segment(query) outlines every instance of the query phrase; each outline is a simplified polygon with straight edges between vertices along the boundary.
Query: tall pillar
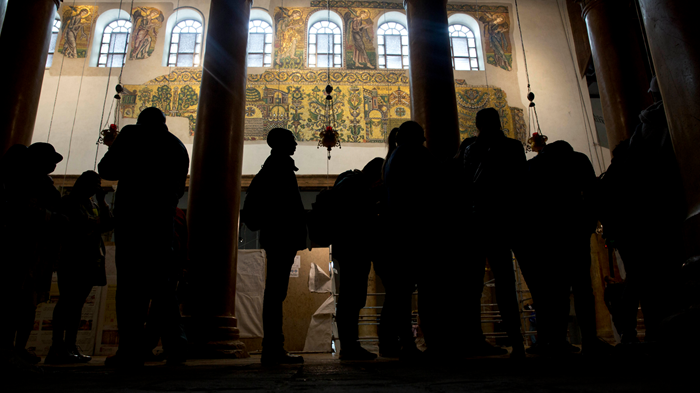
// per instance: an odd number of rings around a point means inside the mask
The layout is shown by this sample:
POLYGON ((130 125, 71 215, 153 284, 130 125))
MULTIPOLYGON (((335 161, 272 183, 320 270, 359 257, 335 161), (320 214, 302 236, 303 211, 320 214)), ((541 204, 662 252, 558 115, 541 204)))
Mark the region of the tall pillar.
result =
POLYGON ((639 121, 638 116, 641 111, 653 103, 651 95, 647 92, 651 76, 647 70, 642 33, 639 23, 635 18, 634 9, 630 9, 630 2, 617 0, 576 0, 582 3, 583 16, 585 17, 600 94, 604 120, 611 149, 615 148, 620 142, 630 137, 639 121))
POLYGON ((448 27, 447 8, 447 0, 403 0, 407 15, 410 65, 409 70, 410 75, 412 118, 424 127, 427 141, 427 147, 438 157, 444 159, 451 158, 456 154, 460 142, 457 106, 448 27))
POLYGON ((208 28, 191 169, 188 211, 190 259, 195 298, 189 323, 194 342, 201 348, 209 349, 228 356, 247 357, 244 345, 240 342, 235 313, 235 300, 238 234, 244 126, 248 26, 252 0, 212 0, 208 28))
POLYGON ((6 5, 5 16, 0 35, 0 46, 7 57, 3 63, 3 74, 9 76, 3 83, 4 104, 0 106, 0 156, 12 145, 19 143, 27 145, 31 143, 39 102, 55 13, 60 4, 59 0, 9 0, 6 5))
POLYGON ((700 170, 700 156, 696 153, 700 144, 700 115, 700 49, 697 44, 697 23, 687 1, 677 0, 639 0, 651 54, 657 74, 657 79, 663 100, 676 158, 680 168, 684 186, 688 211, 684 227, 687 258, 700 256, 700 178, 697 174, 700 170))

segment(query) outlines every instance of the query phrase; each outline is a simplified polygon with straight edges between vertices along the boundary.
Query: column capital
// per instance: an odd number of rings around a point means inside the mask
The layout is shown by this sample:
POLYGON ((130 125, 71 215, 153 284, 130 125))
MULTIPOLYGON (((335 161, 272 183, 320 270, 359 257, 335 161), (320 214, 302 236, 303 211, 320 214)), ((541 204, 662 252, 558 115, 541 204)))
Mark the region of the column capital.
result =
POLYGON ((572 0, 575 2, 580 4, 582 11, 582 16, 585 18, 588 13, 594 7, 603 3, 605 1, 603 0, 572 0))
POLYGON ((425 2, 424 0, 404 0, 404 9, 406 9, 409 4, 421 3, 422 4, 429 4, 433 5, 442 3, 443 7, 447 7, 448 0, 433 0, 429 2, 425 2))

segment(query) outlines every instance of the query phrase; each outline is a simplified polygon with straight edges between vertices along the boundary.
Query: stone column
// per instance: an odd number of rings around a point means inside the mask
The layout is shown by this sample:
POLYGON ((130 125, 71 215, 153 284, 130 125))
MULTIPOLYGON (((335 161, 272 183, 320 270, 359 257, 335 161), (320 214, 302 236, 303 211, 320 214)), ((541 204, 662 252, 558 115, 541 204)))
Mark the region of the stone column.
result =
POLYGON ((243 147, 248 25, 252 0, 212 0, 208 24, 202 80, 193 150, 189 193, 188 218, 190 235, 189 246, 195 297, 191 310, 190 331, 198 348, 207 349, 205 356, 211 356, 214 352, 228 356, 248 357, 245 347, 240 341, 235 314, 235 299, 241 178, 243 147))
POLYGON ((585 17, 600 94, 605 124, 611 149, 615 148, 621 141, 630 137, 639 121, 639 112, 653 103, 651 95, 647 92, 652 75, 646 70, 648 61, 644 52, 642 32, 628 1, 610 0, 576 0, 582 3, 583 16, 585 17))
POLYGON ((409 46, 411 101, 412 118, 424 127, 427 141, 427 146, 438 158, 445 159, 453 157, 457 152, 460 141, 456 97, 448 29, 447 0, 405 0, 404 5, 407 14, 409 46))
POLYGON ((27 145, 31 143, 39 102, 55 13, 60 4, 59 0, 35 0, 29 1, 11 0, 6 4, 5 17, 0 35, 0 46, 5 54, 3 65, 3 74, 9 76, 3 83, 4 104, 0 108, 0 156, 11 146, 18 143, 27 145))
POLYGON ((657 78, 663 99, 672 141, 683 180, 688 211, 684 228, 687 258, 700 256, 700 191, 700 178, 698 174, 700 167, 700 156, 697 152, 700 142, 700 114, 700 49, 697 44, 697 22, 688 2, 679 0, 639 0, 651 54, 657 74, 657 78))

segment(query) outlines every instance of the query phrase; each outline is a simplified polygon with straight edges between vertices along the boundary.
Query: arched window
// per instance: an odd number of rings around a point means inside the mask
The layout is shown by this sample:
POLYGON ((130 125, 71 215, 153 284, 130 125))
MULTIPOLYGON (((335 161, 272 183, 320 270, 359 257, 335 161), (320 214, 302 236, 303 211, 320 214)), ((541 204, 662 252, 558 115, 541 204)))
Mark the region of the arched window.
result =
POLYGON ((196 67, 200 65, 203 27, 199 21, 188 19, 177 23, 173 29, 171 36, 169 55, 168 66, 185 67, 196 67))
POLYGON ((108 24, 105 28, 103 32, 98 61, 98 67, 120 67, 125 63, 129 39, 131 32, 132 24, 129 20, 123 19, 118 19, 108 24))
POLYGON ((378 42, 378 68, 399 69, 409 69, 408 48, 408 30, 401 24, 394 22, 388 22, 379 26, 377 34, 378 42))
POLYGON ((60 19, 56 19, 53 24, 50 45, 47 59, 46 68, 51 67, 53 58, 58 41, 58 36, 60 31, 61 23, 60 19))
POLYGON ((456 70, 479 70, 479 64, 477 54, 476 39, 474 34, 471 29, 463 25, 457 24, 449 26, 449 30, 453 64, 453 68, 456 70))
POLYGON ((342 33, 340 27, 335 23, 327 20, 323 20, 313 24, 309 30, 308 59, 309 67, 342 67, 342 33))
POLYGON ((247 65, 251 67, 267 67, 271 66, 272 43, 272 34, 273 30, 270 24, 262 20, 250 20, 249 25, 248 52, 247 65))

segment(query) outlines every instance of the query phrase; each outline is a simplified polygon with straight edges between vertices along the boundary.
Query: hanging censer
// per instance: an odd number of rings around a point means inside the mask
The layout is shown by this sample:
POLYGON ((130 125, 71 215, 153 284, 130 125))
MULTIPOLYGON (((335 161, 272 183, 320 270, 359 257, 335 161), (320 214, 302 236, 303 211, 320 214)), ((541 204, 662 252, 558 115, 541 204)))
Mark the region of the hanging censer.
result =
POLYGON ((328 159, 330 160, 331 156, 331 151, 333 147, 341 148, 339 136, 338 132, 332 127, 336 124, 335 117, 333 99, 331 94, 333 90, 332 86, 327 85, 325 89, 326 99, 325 109, 327 124, 324 129, 321 130, 319 134, 320 139, 317 148, 322 146, 327 148, 328 159))
POLYGON ((118 116, 120 108, 121 98, 121 94, 124 90, 121 84, 118 84, 115 88, 117 93, 114 97, 117 103, 115 110, 114 123, 110 125, 108 129, 104 129, 100 132, 100 136, 98 140, 98 144, 104 144, 109 146, 116 138, 119 132, 118 120, 118 116))
MULTIPOLYGON (((548 138, 546 135, 542 134, 539 123, 534 101, 535 97, 534 93, 530 91, 527 96, 530 103, 528 107, 528 115, 530 123, 528 129, 529 130, 536 129, 536 131, 531 134, 527 141, 526 151, 528 151, 539 153, 546 145, 548 138)), ((528 89, 531 87, 528 84, 528 89)))

